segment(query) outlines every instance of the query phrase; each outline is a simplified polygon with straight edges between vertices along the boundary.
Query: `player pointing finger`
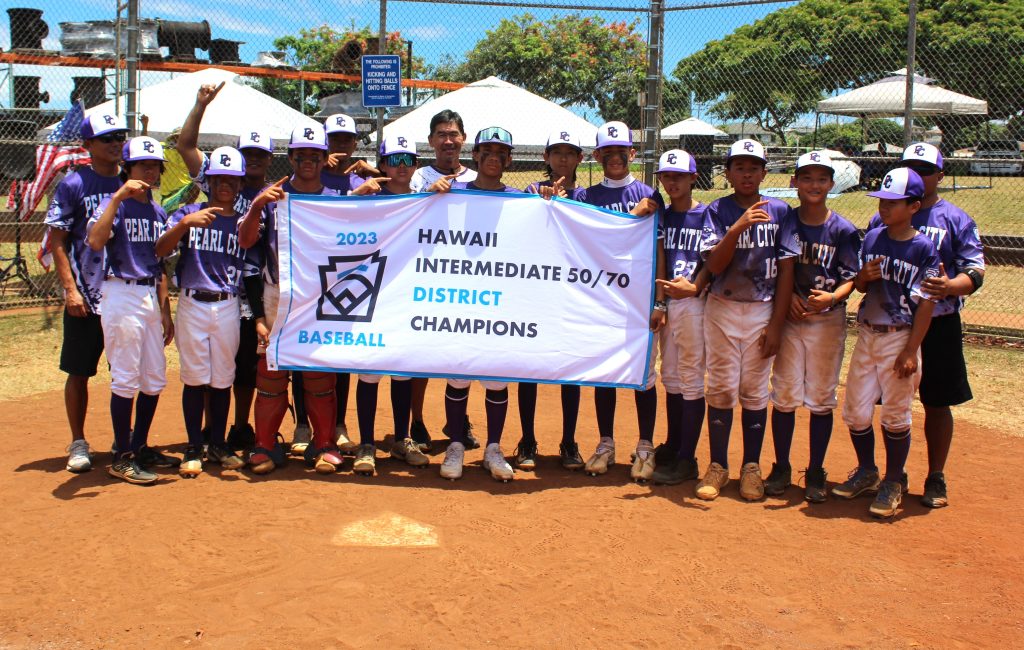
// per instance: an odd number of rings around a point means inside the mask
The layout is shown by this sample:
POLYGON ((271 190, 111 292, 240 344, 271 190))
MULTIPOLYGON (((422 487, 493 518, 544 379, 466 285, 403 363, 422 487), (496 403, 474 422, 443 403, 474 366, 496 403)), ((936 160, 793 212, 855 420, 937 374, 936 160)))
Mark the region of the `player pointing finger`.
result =
POLYGON ((210 104, 225 85, 226 81, 222 81, 219 85, 215 86, 211 84, 204 84, 198 89, 196 102, 202 105, 206 106, 210 104))
POLYGON ((452 181, 460 175, 458 174, 449 174, 451 175, 446 175, 440 178, 428 187, 427 191, 430 192, 442 193, 450 191, 452 181))
POLYGON ((352 190, 352 195, 364 195, 375 194, 381 191, 385 184, 389 182, 392 179, 388 177, 381 177, 377 178, 368 178, 365 183, 352 190))

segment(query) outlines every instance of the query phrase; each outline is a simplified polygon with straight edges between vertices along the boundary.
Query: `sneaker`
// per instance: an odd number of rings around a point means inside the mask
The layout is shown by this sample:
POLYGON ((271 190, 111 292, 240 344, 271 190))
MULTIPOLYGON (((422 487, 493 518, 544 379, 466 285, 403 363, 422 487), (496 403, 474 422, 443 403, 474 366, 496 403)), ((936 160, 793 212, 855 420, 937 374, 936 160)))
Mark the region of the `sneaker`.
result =
POLYGON ((483 462, 483 467, 490 471, 492 478, 499 481, 507 482, 513 479, 514 475, 513 469, 506 460, 498 443, 489 443, 485 450, 483 462))
POLYGON ((371 476, 375 474, 376 447, 371 444, 364 444, 358 446, 353 467, 353 472, 359 474, 371 476))
MULTIPOLYGON (((464 446, 466 450, 471 450, 480 448, 480 443, 473 434, 473 426, 467 414, 464 420, 464 446)), ((447 424, 442 430, 443 433, 450 438, 447 429, 447 424)))
POLYGON ((936 472, 928 475, 924 485, 924 493, 921 499, 921 503, 925 506, 931 508, 940 508, 948 505, 947 488, 943 472, 936 472))
POLYGON ((391 449, 391 457, 402 460, 411 466, 418 467, 426 466, 429 462, 429 458, 422 452, 418 443, 411 436, 394 442, 391 449))
POLYGON ((255 444, 255 432, 252 426, 246 423, 240 426, 232 425, 229 430, 226 439, 227 447, 234 451, 240 451, 253 448, 255 444))
POLYGON ((689 480, 694 480, 699 478, 698 467, 696 458, 676 458, 675 460, 665 465, 658 465, 651 479, 657 484, 664 485, 676 485, 689 480))
POLYGON ((355 455, 360 445, 350 439, 348 433, 346 425, 342 423, 336 425, 336 434, 335 438, 337 446, 342 453, 346 455, 355 455))
POLYGON ((570 443, 561 443, 559 446, 560 461, 563 468, 571 470, 578 470, 584 468, 584 462, 579 452, 579 448, 577 443, 574 442, 570 443))
POLYGON ((653 445, 650 441, 642 440, 637 445, 631 470, 631 477, 633 481, 640 482, 645 482, 651 479, 656 469, 656 453, 653 445))
POLYGON ((155 483, 158 479, 157 475, 140 467, 133 456, 130 454, 117 459, 116 457, 107 472, 112 476, 133 484, 145 485, 155 483))
POLYGON ((432 440, 423 420, 413 420, 410 429, 410 436, 422 452, 429 451, 432 445, 432 440))
POLYGON ((655 446, 654 453, 655 466, 660 467, 666 465, 672 464, 678 456, 678 449, 674 447, 670 447, 666 442, 655 446))
POLYGON ((528 442, 521 440, 517 447, 514 462, 519 469, 531 471, 535 469, 536 465, 537 446, 537 442, 528 442))
POLYGON ((897 481, 884 481, 880 483, 876 497, 869 509, 870 514, 878 518, 890 518, 895 516, 901 502, 903 492, 901 483, 897 481))
POLYGON ((609 467, 614 464, 615 448, 614 439, 609 437, 602 437, 593 455, 587 461, 585 465, 585 472, 591 476, 595 476, 603 474, 607 472, 609 467))
POLYGON ((706 500, 713 500, 717 498, 722 490, 729 482, 728 469, 715 462, 711 462, 704 476, 696 486, 696 496, 701 499, 706 500))
POLYGON ((201 448, 191 446, 186 449, 184 456, 184 460, 178 468, 179 474, 182 478, 197 478, 203 471, 203 463, 202 465, 203 452, 201 448))
POLYGON ((270 473, 277 467, 283 466, 286 462, 287 454, 283 438, 281 434, 277 434, 273 447, 269 449, 257 446, 251 452, 248 459, 248 463, 253 473, 261 475, 270 473))
POLYGON ((740 484, 740 493, 741 497, 748 501, 756 501, 764 498, 765 494, 765 484, 761 472, 759 464, 751 462, 743 465, 741 469, 740 484))
POLYGON ((790 485, 792 481, 792 467, 788 464, 783 465, 778 463, 773 463, 771 471, 768 478, 764 482, 764 493, 771 496, 781 496, 790 485))
POLYGON ((304 458, 308 466, 313 467, 316 472, 322 474, 332 474, 338 471, 344 462, 344 459, 337 447, 331 446, 315 449, 311 444, 308 445, 304 454, 304 458))
POLYGON ((182 460, 176 457, 164 454, 148 446, 142 446, 136 454, 136 460, 139 465, 145 468, 159 467, 160 468, 174 468, 180 466, 182 460))
POLYGON ((240 457, 236 455, 228 448, 214 445, 210 445, 207 449, 207 459, 212 462, 219 463, 224 469, 233 470, 238 470, 245 466, 245 461, 240 457))
POLYGON ((293 435, 293 440, 290 447, 291 456, 304 457, 312 438, 312 431, 309 425, 300 424, 296 426, 293 435))
POLYGON ((877 469, 861 468, 859 467, 850 472, 847 481, 836 486, 832 490, 832 494, 842 498, 851 499, 856 497, 865 492, 873 492, 878 490, 880 479, 877 469))
POLYGON ((440 477, 454 481, 462 477, 465 446, 461 443, 457 442, 453 442, 448 445, 443 462, 440 468, 440 477))
POLYGON ((92 466, 91 463, 92 459, 88 442, 85 439, 73 440, 66 450, 69 454, 66 466, 66 470, 73 473, 80 473, 90 471, 92 466))
POLYGON ((827 491, 826 486, 827 472, 822 468, 808 468, 805 472, 805 500, 812 503, 824 503, 827 499, 827 491))

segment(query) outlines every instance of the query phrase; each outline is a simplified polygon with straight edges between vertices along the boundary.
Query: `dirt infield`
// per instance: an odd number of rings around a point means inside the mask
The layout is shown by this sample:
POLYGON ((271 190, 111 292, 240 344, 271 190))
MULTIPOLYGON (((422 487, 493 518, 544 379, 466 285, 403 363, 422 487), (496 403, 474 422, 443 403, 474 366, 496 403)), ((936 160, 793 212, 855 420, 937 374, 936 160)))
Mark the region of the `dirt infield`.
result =
MULTIPOLYGON (((751 504, 740 501, 735 480, 713 504, 696 501, 692 482, 676 487, 639 486, 628 482, 627 457, 636 440, 633 401, 625 391, 619 394, 620 464, 606 477, 592 478, 560 469, 556 455, 560 421, 557 387, 541 386, 537 418, 542 457, 536 474, 519 474, 512 484, 496 484, 479 466, 481 451, 469 452, 465 478, 453 484, 439 479, 440 443, 429 467, 419 471, 381 459, 377 478, 357 478, 349 471, 323 478, 296 462, 266 478, 215 469, 191 482, 165 471, 158 486, 137 487, 108 478, 109 453, 98 453, 94 471, 78 476, 64 472, 66 431, 61 392, 3 402, 0 430, 6 454, 0 459, 0 537, 4 545, 0 601, 0 648, 111 647, 132 644, 150 647, 671 647, 904 648, 1011 647, 1024 638, 1023 521, 1017 495, 1024 493, 1024 439, 961 424, 950 464, 951 508, 930 512, 918 504, 925 468, 920 422, 915 422, 910 465, 911 495, 895 522, 879 523, 867 517, 867 499, 809 506, 796 486, 784 498, 751 504)), ((180 383, 173 377, 158 410, 153 442, 181 452, 180 383)), ((106 385, 94 385, 87 428, 95 448, 110 448, 106 385)), ((855 464, 848 438, 838 425, 827 463, 833 482, 855 464)), ((578 437, 585 456, 597 441, 590 389, 585 391, 578 437)), ((441 381, 430 383, 428 424, 438 433, 442 422, 441 381)), ((793 465, 806 463, 806 418, 799 418, 793 465)), ((511 453, 520 432, 513 398, 504 446, 511 453)), ((474 422, 483 423, 482 390, 474 386, 469 411, 474 422)), ((378 430, 391 427, 385 380, 378 430)), ((769 442, 762 457, 767 472, 772 454, 769 442)), ((702 438, 700 464, 707 464, 706 439, 702 438)))

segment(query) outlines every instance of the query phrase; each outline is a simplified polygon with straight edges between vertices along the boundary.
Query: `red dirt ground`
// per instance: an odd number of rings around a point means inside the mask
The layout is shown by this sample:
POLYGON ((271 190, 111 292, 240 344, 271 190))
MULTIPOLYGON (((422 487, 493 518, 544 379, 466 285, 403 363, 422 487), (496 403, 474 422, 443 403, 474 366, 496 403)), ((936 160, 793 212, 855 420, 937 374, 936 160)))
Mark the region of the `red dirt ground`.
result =
MULTIPOLYGON (((54 392, 3 403, 0 430, 6 455, 0 458, 0 540, 4 545, 0 601, 0 648, 147 647, 633 647, 940 648, 1014 647, 1024 638, 1023 518, 1015 495, 1024 493, 1024 439, 960 423, 950 464, 951 508, 931 512, 918 504, 925 469, 920 423, 915 421, 910 470, 912 494, 893 523, 870 520, 867 499, 811 506, 802 501, 802 487, 758 504, 741 502, 735 482, 712 504, 693 498, 694 482, 674 487, 632 485, 625 463, 636 440, 633 401, 625 390, 619 395, 620 464, 601 479, 561 470, 556 456, 560 422, 557 387, 541 386, 538 425, 542 456, 537 472, 496 484, 479 466, 481 451, 470 452, 464 480, 452 483, 439 479, 440 444, 429 468, 415 471, 394 461, 379 460, 377 477, 319 476, 296 462, 266 478, 215 469, 191 482, 165 471, 158 485, 140 488, 108 478, 109 453, 98 453, 93 472, 77 476, 64 471, 66 431, 61 392, 54 392)), ((180 453, 184 437, 179 405, 181 386, 174 378, 158 410, 153 442, 180 453)), ((109 449, 108 387, 95 385, 87 427, 95 449, 109 449)), ((855 463, 848 438, 838 425, 827 463, 834 481, 855 463)), ((578 437, 586 457, 597 442, 590 389, 585 390, 578 437)), ((428 423, 438 434, 442 423, 441 381, 430 384, 428 423)), ((503 447, 511 453, 520 433, 514 398, 503 447)), ((806 418, 800 417, 793 465, 806 463, 806 418)), ((482 426, 482 389, 473 387, 470 416, 482 426)), ((378 430, 391 430, 385 381, 378 430)), ((763 458, 766 473, 773 453, 767 442, 763 458)), ((700 464, 707 463, 706 439, 701 439, 700 464)))

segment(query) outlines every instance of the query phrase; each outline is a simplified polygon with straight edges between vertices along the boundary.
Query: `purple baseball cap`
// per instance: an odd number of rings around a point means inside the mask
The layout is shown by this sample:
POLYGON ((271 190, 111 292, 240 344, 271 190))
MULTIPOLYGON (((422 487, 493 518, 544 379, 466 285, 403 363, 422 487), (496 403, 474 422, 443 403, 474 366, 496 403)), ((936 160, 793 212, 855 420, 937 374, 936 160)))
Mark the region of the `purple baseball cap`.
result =
POLYGON ((869 197, 892 200, 923 197, 925 190, 921 177, 912 169, 905 167, 899 167, 888 172, 884 178, 878 191, 867 193, 869 197))
POLYGON ((110 113, 95 113, 86 117, 83 121, 80 127, 80 135, 83 140, 91 139, 111 132, 120 131, 127 131, 127 125, 124 117, 110 113))
POLYGON ((597 131, 596 144, 596 148, 600 148, 610 146, 620 146, 633 147, 633 142, 632 133, 630 129, 624 122, 618 121, 604 123, 597 131))
POLYGON ((675 149, 664 152, 660 157, 656 173, 671 172, 678 172, 690 174, 695 174, 697 170, 696 162, 692 155, 683 150, 678 149, 675 149))
POLYGON ((240 151, 232 147, 226 146, 215 148, 211 153, 209 159, 210 160, 209 167, 205 173, 208 176, 220 175, 227 176, 245 176, 245 160, 240 151))
POLYGON ((137 136, 126 141, 122 148, 122 158, 124 162, 134 162, 146 160, 150 160, 165 161, 162 144, 154 138, 147 136, 137 136))
POLYGON ((940 151, 933 145, 926 143, 913 143, 904 150, 902 158, 904 164, 915 161, 927 163, 935 166, 941 171, 943 168, 943 158, 940 151))

